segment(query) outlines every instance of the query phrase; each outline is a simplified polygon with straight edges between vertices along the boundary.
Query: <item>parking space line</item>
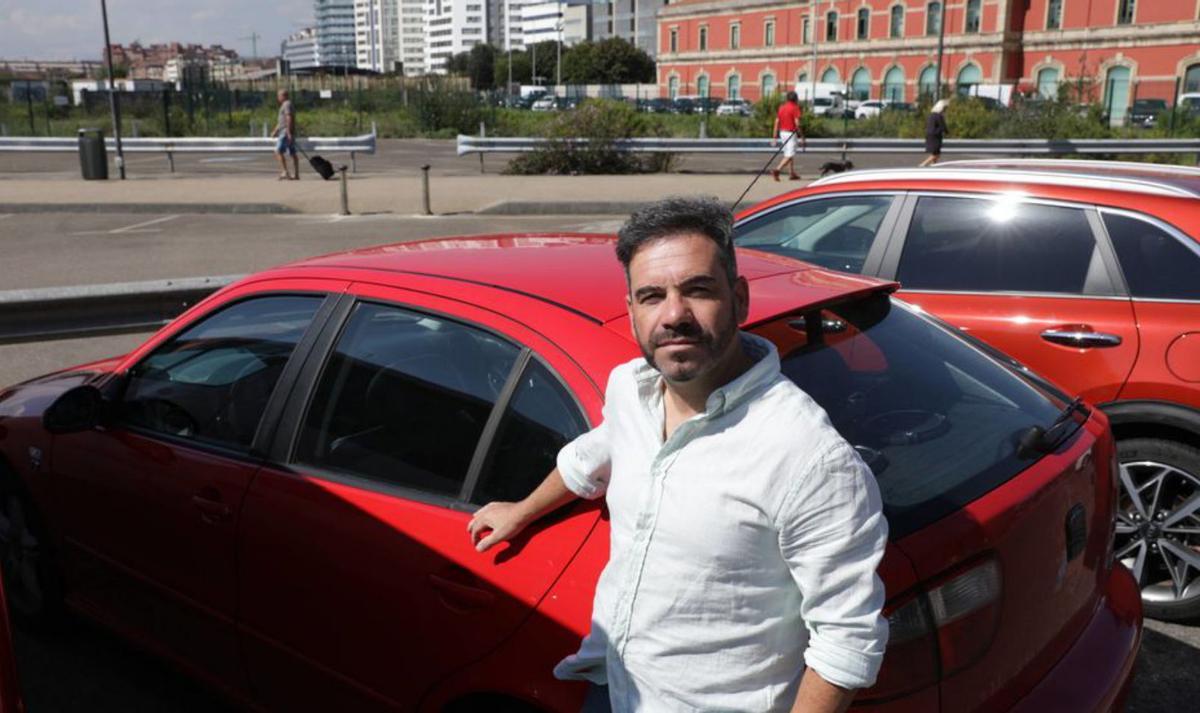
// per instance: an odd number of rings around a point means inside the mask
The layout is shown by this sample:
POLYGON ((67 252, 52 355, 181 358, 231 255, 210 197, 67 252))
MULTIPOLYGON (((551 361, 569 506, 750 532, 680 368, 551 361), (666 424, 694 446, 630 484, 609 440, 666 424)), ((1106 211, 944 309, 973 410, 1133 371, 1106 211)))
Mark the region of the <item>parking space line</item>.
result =
POLYGON ((149 233, 162 232, 157 228, 148 228, 147 226, 158 224, 179 218, 179 215, 169 215, 110 230, 97 230, 73 232, 72 235, 90 235, 107 234, 112 235, 132 233, 149 233))

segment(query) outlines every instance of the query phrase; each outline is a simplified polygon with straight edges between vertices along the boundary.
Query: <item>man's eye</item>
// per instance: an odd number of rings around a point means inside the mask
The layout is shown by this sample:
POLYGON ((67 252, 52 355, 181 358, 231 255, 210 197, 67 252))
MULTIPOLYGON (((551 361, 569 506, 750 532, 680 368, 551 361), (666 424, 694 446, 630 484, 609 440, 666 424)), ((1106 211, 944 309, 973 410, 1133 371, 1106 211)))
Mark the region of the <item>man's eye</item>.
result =
POLYGON ((641 304, 654 304, 660 302, 662 299, 662 295, 656 294, 650 294, 642 297, 640 301, 641 304))

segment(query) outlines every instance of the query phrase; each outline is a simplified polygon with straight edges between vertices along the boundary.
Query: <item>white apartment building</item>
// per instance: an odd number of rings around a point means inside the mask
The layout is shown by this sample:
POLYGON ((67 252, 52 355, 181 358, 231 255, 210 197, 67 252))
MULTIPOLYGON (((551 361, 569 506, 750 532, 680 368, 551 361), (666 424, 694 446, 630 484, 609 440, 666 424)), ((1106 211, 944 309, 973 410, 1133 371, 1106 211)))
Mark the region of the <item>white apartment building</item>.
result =
POLYGON ((551 2, 530 2, 520 6, 521 39, 524 46, 549 41, 560 41, 567 47, 589 39, 591 6, 587 4, 570 4, 563 2, 549 1, 551 2))
POLYGON ((393 72, 401 61, 399 53, 400 43, 399 0, 354 0, 354 14, 356 65, 359 69, 378 73, 393 72))
MULTIPOLYGON (((298 31, 290 35, 282 42, 281 53, 289 72, 303 72, 313 70, 320 66, 320 60, 316 27, 310 27, 298 31)), ((168 81, 178 81, 172 79, 168 81)))
POLYGON ((403 66, 403 71, 406 76, 418 76, 425 73, 425 0, 399 0, 399 40, 400 44, 398 53, 403 66))
POLYGON ((429 73, 445 74, 445 61, 451 56, 469 50, 477 44, 486 43, 490 39, 499 43, 499 27, 493 30, 494 38, 489 33, 489 5, 500 6, 490 0, 427 0, 425 19, 425 71, 429 73))

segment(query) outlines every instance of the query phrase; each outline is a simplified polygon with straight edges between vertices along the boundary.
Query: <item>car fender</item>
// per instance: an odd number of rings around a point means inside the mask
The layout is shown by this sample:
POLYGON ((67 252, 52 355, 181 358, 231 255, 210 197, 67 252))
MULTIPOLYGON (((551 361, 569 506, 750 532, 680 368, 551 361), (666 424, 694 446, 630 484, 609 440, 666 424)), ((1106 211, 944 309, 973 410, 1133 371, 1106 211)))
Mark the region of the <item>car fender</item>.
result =
POLYGON ((1120 430, 1122 426, 1137 425, 1156 426, 1185 431, 1196 439, 1200 439, 1200 410, 1181 404, 1171 402, 1144 400, 1127 400, 1099 404, 1099 408, 1107 414, 1114 431, 1120 430))

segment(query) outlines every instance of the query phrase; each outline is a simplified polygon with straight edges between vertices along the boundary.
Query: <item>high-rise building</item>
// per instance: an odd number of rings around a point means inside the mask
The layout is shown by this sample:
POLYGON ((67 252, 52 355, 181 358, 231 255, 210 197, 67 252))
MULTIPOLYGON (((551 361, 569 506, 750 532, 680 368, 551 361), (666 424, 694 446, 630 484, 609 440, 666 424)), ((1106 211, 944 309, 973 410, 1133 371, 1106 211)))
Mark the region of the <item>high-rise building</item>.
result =
POLYGON ((666 0, 610 0, 595 3, 592 7, 591 20, 591 38, 596 41, 616 37, 623 38, 648 53, 652 58, 656 56, 657 46, 657 13, 667 4, 666 0))
MULTIPOLYGON (((452 55, 466 51, 478 44, 486 43, 489 38, 489 12, 493 11, 498 16, 500 4, 491 0, 426 0, 426 19, 425 72, 445 74, 445 61, 452 55)), ((497 30, 495 40, 497 44, 501 43, 497 30)))
POLYGON ((319 67, 331 69, 355 67, 356 63, 356 40, 355 33, 354 0, 314 0, 315 30, 319 67))
POLYGON ((590 38, 592 4, 576 3, 559 0, 532 2, 519 6, 522 43, 526 46, 547 41, 560 41, 566 46, 570 46, 590 38))
POLYGON ((400 27, 399 0, 354 0, 354 16, 356 59, 356 66, 362 70, 382 73, 396 71, 402 62, 400 55, 400 27))
POLYGON ((288 36, 282 43, 281 54, 289 73, 302 73, 314 71, 320 67, 320 56, 318 48, 317 31, 315 27, 302 29, 288 36))
POLYGON ((426 0, 399 0, 399 57, 403 66, 403 73, 407 76, 418 76, 425 73, 425 8, 426 0))

